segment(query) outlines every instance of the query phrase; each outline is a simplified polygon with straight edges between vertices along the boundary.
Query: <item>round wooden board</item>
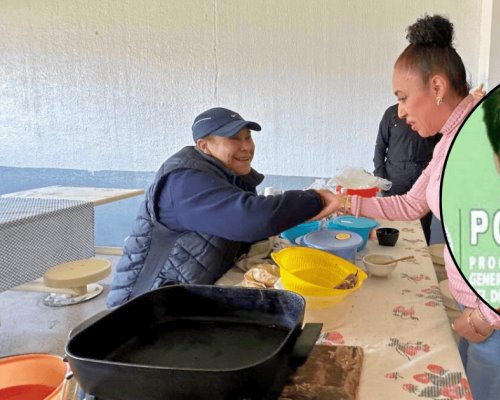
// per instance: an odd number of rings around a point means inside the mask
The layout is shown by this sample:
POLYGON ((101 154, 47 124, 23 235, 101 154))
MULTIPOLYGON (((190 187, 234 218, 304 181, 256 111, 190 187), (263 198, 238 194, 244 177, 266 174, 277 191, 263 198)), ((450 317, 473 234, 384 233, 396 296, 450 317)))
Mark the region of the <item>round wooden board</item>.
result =
POLYGON ((57 288, 72 288, 85 286, 90 283, 96 282, 108 276, 111 271, 111 261, 104 259, 94 259, 84 259, 57 265, 49 269, 44 275, 44 282, 46 286, 57 288))

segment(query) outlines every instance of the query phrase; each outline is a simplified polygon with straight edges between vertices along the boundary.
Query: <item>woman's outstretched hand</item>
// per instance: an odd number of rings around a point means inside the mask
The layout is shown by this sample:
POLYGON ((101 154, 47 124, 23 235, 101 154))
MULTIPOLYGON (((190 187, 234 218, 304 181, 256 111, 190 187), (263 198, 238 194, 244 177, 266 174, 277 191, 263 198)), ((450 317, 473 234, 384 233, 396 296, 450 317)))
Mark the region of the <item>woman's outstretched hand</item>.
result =
POLYGON ((471 90, 470 93, 475 99, 480 100, 486 95, 486 91, 483 89, 483 85, 482 82, 479 86, 471 90))
POLYGON ((316 215, 310 221, 316 221, 330 216, 334 213, 339 211, 343 205, 344 199, 345 196, 336 194, 326 189, 318 189, 314 191, 316 191, 320 196, 322 200, 323 204, 323 209, 316 215))

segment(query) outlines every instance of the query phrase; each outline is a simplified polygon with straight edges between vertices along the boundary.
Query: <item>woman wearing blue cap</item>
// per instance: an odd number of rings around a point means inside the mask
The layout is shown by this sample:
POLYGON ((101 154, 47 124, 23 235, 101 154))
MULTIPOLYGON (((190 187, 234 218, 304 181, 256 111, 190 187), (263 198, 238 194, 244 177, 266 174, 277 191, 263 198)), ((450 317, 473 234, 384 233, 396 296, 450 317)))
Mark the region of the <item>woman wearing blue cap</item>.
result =
POLYGON ((164 162, 157 172, 154 182, 147 191, 131 233, 125 242, 124 253, 116 268, 108 298, 108 307, 117 306, 142 293, 163 286, 177 283, 212 284, 226 272, 240 255, 246 253, 251 243, 267 238, 314 217, 328 204, 341 201, 328 190, 291 190, 275 196, 258 196, 255 189, 265 178, 251 167, 255 148, 250 131, 261 131, 260 124, 244 120, 238 113, 224 108, 212 108, 197 116, 192 127, 193 138, 197 146, 186 146, 164 162))

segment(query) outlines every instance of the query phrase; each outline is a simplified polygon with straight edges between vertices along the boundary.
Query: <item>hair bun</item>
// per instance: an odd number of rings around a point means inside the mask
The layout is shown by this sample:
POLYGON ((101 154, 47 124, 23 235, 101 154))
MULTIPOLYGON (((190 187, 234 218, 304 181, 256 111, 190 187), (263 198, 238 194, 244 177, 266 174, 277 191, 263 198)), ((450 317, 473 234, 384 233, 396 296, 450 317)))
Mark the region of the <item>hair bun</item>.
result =
POLYGON ((407 33, 406 37, 410 44, 429 46, 437 46, 444 47, 452 45, 454 31, 453 28, 453 24, 447 19, 439 15, 430 16, 426 14, 423 18, 419 18, 416 22, 407 28, 407 33))

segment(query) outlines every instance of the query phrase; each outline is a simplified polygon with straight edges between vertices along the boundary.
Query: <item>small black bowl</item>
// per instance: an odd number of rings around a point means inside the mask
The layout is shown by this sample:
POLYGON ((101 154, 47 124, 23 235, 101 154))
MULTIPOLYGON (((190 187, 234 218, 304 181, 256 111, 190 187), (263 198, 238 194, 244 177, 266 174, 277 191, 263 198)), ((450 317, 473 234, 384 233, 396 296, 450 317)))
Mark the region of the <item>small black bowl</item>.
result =
POLYGON ((394 228, 382 227, 383 228, 378 228, 376 231, 377 238, 380 246, 395 246, 399 236, 399 230, 394 228))

